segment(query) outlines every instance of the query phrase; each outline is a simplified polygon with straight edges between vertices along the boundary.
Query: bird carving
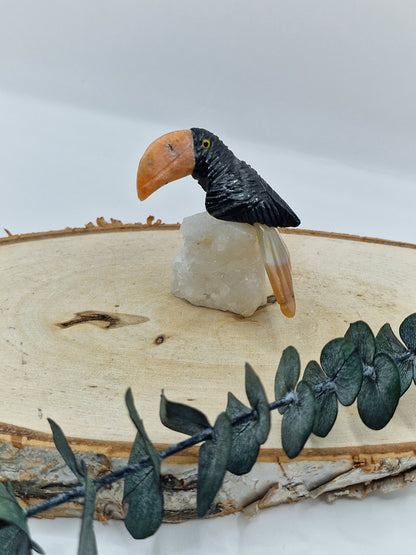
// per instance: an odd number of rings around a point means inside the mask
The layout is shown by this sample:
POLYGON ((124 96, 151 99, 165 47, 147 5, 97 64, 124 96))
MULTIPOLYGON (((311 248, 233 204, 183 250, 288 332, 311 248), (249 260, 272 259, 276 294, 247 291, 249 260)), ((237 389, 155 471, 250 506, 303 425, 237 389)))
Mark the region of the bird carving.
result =
POLYGON ((137 190, 139 199, 144 200, 163 185, 188 175, 196 179, 206 193, 205 206, 208 213, 217 219, 254 225, 257 231, 257 235, 266 271, 277 301, 283 314, 288 317, 293 317, 295 313, 295 305, 289 252, 277 228, 282 227, 297 227, 301 221, 289 206, 251 166, 237 158, 233 153, 215 134, 200 128, 170 132, 158 138, 147 148, 140 161, 137 176, 137 190))

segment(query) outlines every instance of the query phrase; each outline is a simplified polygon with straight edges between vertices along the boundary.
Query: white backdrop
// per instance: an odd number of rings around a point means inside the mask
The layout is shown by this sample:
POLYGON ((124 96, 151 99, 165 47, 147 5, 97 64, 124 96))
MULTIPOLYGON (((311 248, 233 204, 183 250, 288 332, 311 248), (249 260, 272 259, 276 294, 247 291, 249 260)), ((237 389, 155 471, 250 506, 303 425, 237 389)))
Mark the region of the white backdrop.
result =
MULTIPOLYGON (((164 132, 194 126, 205 127, 219 134, 238 156, 252 164, 299 214, 304 227, 416 242, 415 208, 416 204, 416 7, 412 1, 356 0, 345 2, 296 0, 224 1, 197 2, 190 0, 140 2, 127 0, 1 1, 0 10, 0 227, 18 233, 81 226, 100 216, 142 222, 150 214, 172 223, 203 209, 204 193, 191 178, 169 185, 140 205, 135 195, 135 177, 138 161, 149 142, 164 132)), ((375 495, 361 502, 341 500, 331 507, 318 500, 267 510, 250 522, 240 515, 179 525, 164 525, 154 537, 142 542, 131 541, 121 523, 96 524, 100 553, 222 553, 226 554, 271 553, 367 553, 397 552, 413 547, 413 513, 416 508, 416 488, 411 487, 387 496, 375 495)), ((49 554, 76 553, 78 520, 38 521, 30 522, 33 535, 49 554)))

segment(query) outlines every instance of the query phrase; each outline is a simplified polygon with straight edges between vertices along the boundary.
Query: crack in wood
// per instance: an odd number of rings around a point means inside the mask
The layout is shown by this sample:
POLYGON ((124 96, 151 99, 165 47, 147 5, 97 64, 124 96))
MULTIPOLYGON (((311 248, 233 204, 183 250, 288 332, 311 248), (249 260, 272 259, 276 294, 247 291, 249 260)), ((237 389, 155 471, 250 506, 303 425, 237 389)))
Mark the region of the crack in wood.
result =
POLYGON ((144 316, 119 313, 112 313, 89 310, 75 313, 75 317, 69 320, 55 324, 60 328, 65 329, 79 324, 88 323, 96 325, 104 329, 116 328, 131 325, 137 325, 149 321, 149 318, 144 316))

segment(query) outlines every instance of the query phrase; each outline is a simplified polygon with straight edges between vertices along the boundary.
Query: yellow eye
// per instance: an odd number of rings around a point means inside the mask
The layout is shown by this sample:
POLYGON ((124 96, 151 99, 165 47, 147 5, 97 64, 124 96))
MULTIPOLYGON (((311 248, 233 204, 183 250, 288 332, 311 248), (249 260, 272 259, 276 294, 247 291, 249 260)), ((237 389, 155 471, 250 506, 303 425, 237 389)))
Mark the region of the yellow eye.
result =
POLYGON ((201 144, 203 149, 207 149, 209 148, 211 143, 210 142, 208 139, 203 139, 201 144))

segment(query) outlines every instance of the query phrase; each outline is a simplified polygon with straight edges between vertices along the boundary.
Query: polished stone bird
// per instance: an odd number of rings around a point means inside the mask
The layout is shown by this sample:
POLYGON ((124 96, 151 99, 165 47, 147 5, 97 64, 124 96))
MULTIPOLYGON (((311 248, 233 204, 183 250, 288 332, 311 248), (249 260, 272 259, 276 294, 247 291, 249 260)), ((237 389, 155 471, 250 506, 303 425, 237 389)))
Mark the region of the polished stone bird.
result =
POLYGON ((206 193, 205 205, 208 213, 216 219, 255 225, 266 271, 276 298, 284 315, 291 317, 295 315, 295 306, 289 252, 276 227, 297 227, 301 221, 288 205, 266 182, 254 169, 245 162, 238 159, 216 135, 204 129, 192 128, 188 130, 176 131, 164 135, 155 140, 146 150, 139 164, 137 176, 137 190, 139 199, 143 200, 163 185, 188 175, 196 179, 206 193))

